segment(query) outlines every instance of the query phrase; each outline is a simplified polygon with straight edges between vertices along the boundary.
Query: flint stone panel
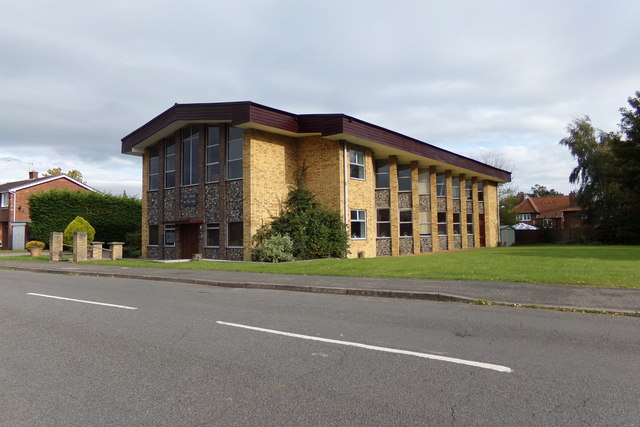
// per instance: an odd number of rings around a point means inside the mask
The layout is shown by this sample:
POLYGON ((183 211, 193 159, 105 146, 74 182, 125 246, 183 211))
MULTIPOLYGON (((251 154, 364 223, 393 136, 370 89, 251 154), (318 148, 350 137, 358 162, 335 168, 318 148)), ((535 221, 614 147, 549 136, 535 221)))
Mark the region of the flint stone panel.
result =
POLYGON ((240 248, 229 248, 231 249, 227 249, 227 255, 226 259, 228 260, 237 261, 243 261, 244 259, 244 250, 240 248))
POLYGON ((461 249, 462 247, 462 237, 461 235, 457 235, 455 236, 454 237, 454 249, 461 249))
POLYGON ((474 246, 474 236, 472 235, 468 235, 467 238, 467 245, 469 248, 473 248, 474 246))
POLYGON ((177 259, 177 248, 173 247, 165 247, 164 252, 164 259, 171 260, 177 259))
POLYGON ((401 192, 403 193, 398 193, 398 206, 400 209, 407 208, 412 208, 412 193, 410 192, 401 192))
POLYGON ((404 255, 413 254, 413 237, 400 237, 399 241, 399 251, 400 255, 404 255))
POLYGON ((453 212, 456 213, 460 213, 461 211, 461 203, 460 199, 453 199, 453 212))
POLYGON ((442 251, 447 251, 448 249, 448 247, 447 236, 438 236, 439 240, 439 250, 442 251))
POLYGON ((379 208, 386 208, 390 207, 390 190, 386 189, 375 190, 375 199, 376 207, 379 208))
POLYGON ((204 258, 209 259, 220 259, 219 253, 219 249, 217 248, 205 248, 204 253, 204 258))
POLYGON ((391 256, 391 239, 377 239, 376 242, 376 255, 377 257, 384 256, 391 256))
POLYGON ((148 211, 148 220, 149 224, 155 225, 160 223, 160 216, 159 195, 157 191, 147 193, 148 211))
MULTIPOLYGON (((213 184, 209 184, 205 186, 205 220, 208 222, 220 222, 220 187, 218 183, 213 184)), ((206 254, 205 254, 205 258, 209 258, 206 254)), ((209 259, 218 259, 216 257, 209 259)), ((217 248, 216 251, 217 254, 217 248)))
POLYGON ((430 196, 428 195, 420 195, 419 198, 419 203, 420 211, 431 211, 431 203, 430 196))
MULTIPOLYGON (((243 221, 243 193, 242 180, 228 182, 226 188, 227 217, 228 221, 243 221)), ((231 252, 228 252, 228 259, 233 259, 229 257, 231 252)), ((244 251, 239 250, 241 254, 244 251)), ((240 260, 244 259, 240 256, 240 260)))
POLYGON ((421 252, 430 252, 434 251, 432 246, 433 242, 432 236, 421 236, 420 238, 421 252))
POLYGON ((164 222, 171 222, 175 221, 177 217, 175 209, 176 203, 175 204, 176 190, 174 189, 168 189, 170 190, 165 190, 164 195, 164 222))
POLYGON ((447 210, 446 201, 446 197, 438 197, 437 200, 437 211, 439 212, 443 212, 447 210))
POLYGON ((466 201, 467 214, 468 213, 472 213, 473 211, 473 202, 471 201, 466 201))
POLYGON ((148 247, 147 250, 147 257, 150 259, 159 259, 160 257, 160 248, 158 247, 148 247))
POLYGON ((479 207, 479 214, 483 214, 485 213, 484 210, 484 202, 480 202, 478 203, 479 207))

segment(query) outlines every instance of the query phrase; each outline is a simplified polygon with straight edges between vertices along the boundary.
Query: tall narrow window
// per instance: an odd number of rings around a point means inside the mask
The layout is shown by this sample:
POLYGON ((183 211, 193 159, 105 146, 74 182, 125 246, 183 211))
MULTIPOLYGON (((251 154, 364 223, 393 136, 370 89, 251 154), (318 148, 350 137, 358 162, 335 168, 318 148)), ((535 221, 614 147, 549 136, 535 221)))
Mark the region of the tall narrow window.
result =
POLYGON ((459 213, 453 213, 453 234, 457 235, 461 234, 461 214, 459 213))
POLYGON ((375 168, 376 188, 383 189, 389 188, 390 183, 389 176, 389 164, 388 160, 375 160, 375 168))
POLYGON ((420 229, 420 235, 430 235, 432 234, 431 227, 431 216, 430 212, 424 211, 420 211, 419 213, 420 229))
POLYGON ((165 225, 164 230, 164 246, 175 246, 176 240, 176 230, 175 225, 165 225))
POLYGON ((351 239, 366 239, 366 210, 351 210, 351 219, 350 223, 351 229, 351 239))
POLYGON ((447 195, 446 192, 446 175, 444 174, 437 174, 436 176, 437 192, 437 196, 441 197, 445 197, 447 195))
POLYGON ((208 223, 206 230, 207 234, 206 235, 206 247, 219 247, 220 237, 220 230, 219 223, 208 223))
POLYGON ((472 181, 471 179, 467 179, 465 182, 465 186, 466 200, 472 200, 472 181))
POLYGON ((427 169, 421 169, 420 171, 419 169, 418 180, 418 186, 419 194, 424 195, 430 194, 430 179, 429 170, 427 169))
POLYGON ((438 225, 438 234, 441 235, 447 235, 447 227, 446 216, 447 218, 446 212, 439 212, 437 213, 438 225))
POLYGON ((157 246, 159 242, 159 229, 158 225, 149 225, 148 234, 148 245, 151 246, 157 246))
POLYGON ((413 236, 412 211, 409 209, 403 209, 399 211, 399 216, 400 236, 413 236))
POLYGON ((365 179, 365 165, 364 160, 365 156, 363 151, 355 149, 350 149, 350 177, 356 179, 365 179))
POLYGON ((403 166, 398 166, 398 191, 411 191, 411 168, 408 164, 403 166))
POLYGON ((184 129, 182 133, 182 159, 181 163, 182 167, 182 185, 185 186, 198 184, 199 180, 199 133, 198 126, 192 125, 184 129))
POLYGON ((0 207, 5 208, 9 206, 9 193, 7 192, 3 193, 1 193, 0 198, 0 207))
POLYGON ((228 230, 227 235, 227 239, 228 247, 243 247, 243 222, 229 222, 227 229, 228 230))
POLYGON ((390 208, 377 209, 377 238, 391 238, 390 215, 390 208))
POLYGON ((455 199, 460 199, 460 181, 459 177, 452 177, 452 198, 455 199))
POLYGON ((149 150, 149 170, 148 179, 149 177, 148 188, 150 190, 158 190, 159 186, 159 152, 158 148, 153 148, 149 150))
POLYGON ((228 132, 227 151, 227 179, 230 180, 243 178, 243 148, 244 132, 242 128, 230 127, 228 132))
POLYGON ((478 191, 478 201, 484 201, 484 190, 483 192, 484 187, 483 182, 479 181, 478 181, 477 185, 478 191))
POLYGON ((176 155, 175 148, 175 143, 169 140, 167 140, 165 147, 165 188, 174 188, 175 186, 176 155))
POLYGON ((220 173, 220 167, 219 163, 220 159, 219 154, 219 142, 220 128, 215 126, 209 126, 207 129, 206 161, 206 181, 207 183, 219 181, 220 173))
POLYGON ((467 213, 467 234, 473 234, 473 214, 471 213, 467 213))

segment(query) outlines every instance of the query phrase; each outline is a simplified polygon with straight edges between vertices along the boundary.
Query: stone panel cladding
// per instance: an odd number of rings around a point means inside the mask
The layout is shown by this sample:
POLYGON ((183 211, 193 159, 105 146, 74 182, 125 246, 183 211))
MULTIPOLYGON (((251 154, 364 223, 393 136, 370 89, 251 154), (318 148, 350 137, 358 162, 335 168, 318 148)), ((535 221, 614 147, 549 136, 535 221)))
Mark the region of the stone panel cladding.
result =
POLYGON ((219 183, 214 183, 205 185, 205 221, 212 223, 218 223, 221 221, 220 210, 220 187, 219 183))
POLYGON ((482 202, 478 202, 478 213, 480 214, 484 214, 484 202, 480 201, 482 202))
POLYGON ((412 208, 412 192, 401 192, 399 193, 398 194, 398 208, 401 209, 408 209, 412 208))
POLYGON ((177 205, 176 196, 176 189, 168 189, 164 191, 164 222, 174 222, 178 217, 176 210, 176 203, 177 205))
POLYGON ((400 255, 406 255, 413 254, 413 237, 410 236, 406 237, 402 237, 402 235, 399 240, 400 242, 400 247, 399 249, 400 255))
POLYGON ((469 200, 467 200, 466 203, 466 208, 468 213, 474 212, 473 211, 473 201, 469 200))
POLYGON ((376 242, 376 256, 391 256, 391 240, 388 238, 379 238, 376 242))
MULTIPOLYGON (((349 210, 364 210, 366 214, 366 239, 351 239, 349 243, 349 257, 357 257, 359 253, 363 253, 365 257, 375 257, 377 252, 376 247, 376 218, 375 179, 373 154, 370 149, 350 144, 349 148, 360 150, 364 152, 365 179, 359 179, 349 178, 348 183, 348 204, 349 210)), ((348 234, 351 235, 351 229, 348 234)))
POLYGON ((219 248, 205 248, 203 257, 206 259, 220 259, 220 252, 219 248))
POLYGON ((162 211, 159 205, 160 200, 160 196, 158 191, 151 191, 153 192, 148 192, 146 197, 147 201, 147 220, 149 224, 156 225, 161 223, 160 216, 162 211))
POLYGON ((446 207, 446 197, 437 197, 437 212, 444 212, 447 210, 446 207))
POLYGON ((375 190, 376 194, 375 195, 375 203, 377 208, 389 208, 390 206, 390 191, 387 189, 379 189, 375 190))
POLYGON ((420 251, 423 253, 428 252, 432 252, 433 248, 433 241, 432 236, 421 236, 420 239, 420 251))
POLYGON ((243 221, 243 180, 235 180, 233 181, 228 181, 225 186, 226 196, 226 219, 228 222, 243 221))
POLYGON ((177 253, 177 248, 175 247, 165 247, 164 250, 164 255, 163 259, 172 260, 178 259, 177 253))
POLYGON ((419 198, 419 205, 420 211, 424 211, 428 212, 431 211, 431 207, 430 196, 428 195, 420 195, 419 198))
POLYGON ((474 248, 474 236, 472 235, 467 235, 467 244, 469 248, 474 248))
POLYGON ((152 259, 160 259, 161 254, 160 253, 160 248, 156 246, 149 246, 147 249, 147 258, 152 259))
POLYGON ((241 261, 245 260, 245 250, 241 248, 229 248, 227 249, 226 250, 226 258, 227 260, 236 261, 241 261))
POLYGON ((454 249, 461 249, 462 247, 462 236, 460 235, 454 235, 454 246, 453 244, 454 249))
POLYGON ((440 251, 444 251, 448 250, 448 237, 446 236, 438 236, 439 242, 439 249, 440 251))
POLYGON ((456 213, 460 213, 461 211, 461 203, 460 199, 453 199, 453 212, 456 213))

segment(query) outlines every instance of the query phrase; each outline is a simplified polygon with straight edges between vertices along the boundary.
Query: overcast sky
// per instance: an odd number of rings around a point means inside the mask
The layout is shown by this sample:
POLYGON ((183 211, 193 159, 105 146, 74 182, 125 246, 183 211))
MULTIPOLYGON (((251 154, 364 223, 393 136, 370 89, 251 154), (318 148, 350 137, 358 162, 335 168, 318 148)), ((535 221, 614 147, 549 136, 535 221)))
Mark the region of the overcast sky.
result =
POLYGON ((3 20, 0 26, 0 183, 23 179, 31 169, 43 172, 52 167, 80 170, 89 184, 99 190, 134 195, 141 194, 141 158, 120 154, 122 138, 177 102, 252 101, 294 113, 345 113, 469 157, 480 158, 486 153, 499 153, 511 168, 515 184, 526 193, 535 183, 569 193, 568 175, 576 163, 559 143, 571 119, 588 114, 596 127, 609 131, 618 130, 619 110, 640 86, 640 5, 639 1, 542 0, 530 1, 324 0, 142 1, 0 0, 3 20))

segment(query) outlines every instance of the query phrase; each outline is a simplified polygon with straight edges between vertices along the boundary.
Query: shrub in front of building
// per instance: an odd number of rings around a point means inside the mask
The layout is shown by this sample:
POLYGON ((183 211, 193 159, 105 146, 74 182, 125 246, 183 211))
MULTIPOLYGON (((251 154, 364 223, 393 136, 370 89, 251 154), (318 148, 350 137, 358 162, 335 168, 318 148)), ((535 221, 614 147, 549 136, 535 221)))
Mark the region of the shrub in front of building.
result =
POLYGON ((83 217, 77 216, 74 220, 69 223, 65 229, 63 235, 63 243, 70 246, 73 245, 74 237, 74 233, 79 232, 87 232, 87 242, 89 243, 94 241, 95 234, 95 230, 93 226, 87 221, 83 217))

